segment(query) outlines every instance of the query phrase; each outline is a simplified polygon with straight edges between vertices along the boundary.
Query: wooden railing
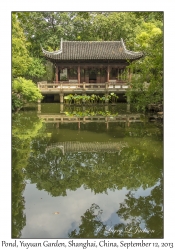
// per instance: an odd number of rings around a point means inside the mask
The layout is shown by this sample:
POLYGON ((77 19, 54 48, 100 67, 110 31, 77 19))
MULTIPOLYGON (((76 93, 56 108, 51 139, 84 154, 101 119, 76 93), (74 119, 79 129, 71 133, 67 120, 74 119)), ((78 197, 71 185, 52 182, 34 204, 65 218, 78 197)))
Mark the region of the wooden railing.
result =
POLYGON ((73 91, 71 92, 78 91, 91 91, 96 90, 98 91, 113 90, 115 91, 120 90, 124 91, 129 88, 129 87, 130 86, 123 82, 119 83, 105 82, 107 83, 78 83, 62 82, 54 83, 40 82, 38 83, 38 87, 42 93, 42 91, 49 91, 58 92, 65 91, 63 92, 69 91, 73 91))
POLYGON ((63 115, 39 114, 38 113, 38 117, 42 119, 43 119, 44 122, 49 123, 59 123, 57 122, 66 123, 73 123, 80 122, 84 123, 95 122, 117 122, 142 122, 144 121, 143 116, 143 114, 134 114, 126 115, 108 116, 103 116, 99 115, 91 116, 75 117, 63 115))

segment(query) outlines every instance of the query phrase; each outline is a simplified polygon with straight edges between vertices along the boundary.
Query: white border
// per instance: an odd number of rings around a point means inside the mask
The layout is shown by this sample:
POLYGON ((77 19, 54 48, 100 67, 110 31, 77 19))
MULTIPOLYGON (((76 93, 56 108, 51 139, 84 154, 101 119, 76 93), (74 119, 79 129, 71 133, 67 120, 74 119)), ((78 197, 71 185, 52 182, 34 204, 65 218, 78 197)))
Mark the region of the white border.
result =
POLYGON ((174 91, 175 79, 174 75, 175 69, 175 38, 175 19, 174 10, 175 5, 174 0, 164 1, 154 1, 150 0, 144 1, 129 0, 121 1, 96 1, 92 0, 84 1, 75 1, 70 0, 64 1, 53 0, 52 2, 42 1, 7 0, 5 1, 1 1, 1 13, 0 17, 1 33, 0 45, 1 53, 1 93, 0 97, 1 133, 0 151, 1 155, 0 168, 0 189, 1 195, 0 218, 0 240, 11 240, 11 180, 11 11, 51 11, 55 10, 62 11, 131 11, 164 11, 165 24, 164 49, 164 65, 165 69, 164 92, 164 127, 165 125, 164 134, 164 168, 165 172, 164 190, 165 218, 164 216, 165 235, 164 242, 174 242, 174 213, 175 209, 174 194, 175 187, 174 183, 175 155, 175 116, 174 105, 175 96, 174 91))

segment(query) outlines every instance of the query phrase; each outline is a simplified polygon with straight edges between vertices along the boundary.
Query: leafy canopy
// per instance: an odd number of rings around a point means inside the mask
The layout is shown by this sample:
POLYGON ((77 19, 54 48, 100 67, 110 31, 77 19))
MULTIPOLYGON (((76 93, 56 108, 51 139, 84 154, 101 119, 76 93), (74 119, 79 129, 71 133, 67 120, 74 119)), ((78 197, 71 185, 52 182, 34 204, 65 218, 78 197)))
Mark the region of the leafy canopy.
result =
POLYGON ((26 77, 29 79, 33 79, 31 80, 36 81, 42 78, 46 73, 45 67, 42 62, 41 58, 39 58, 31 56, 30 49, 33 45, 27 38, 21 26, 21 24, 18 19, 16 14, 12 14, 12 74, 13 78, 20 77, 26 77))
POLYGON ((34 83, 30 80, 26 80, 25 78, 19 77, 15 79, 12 84, 12 89, 17 92, 21 94, 22 94, 23 98, 28 102, 34 102, 38 100, 38 99, 42 99, 42 95, 39 90, 34 83))
POLYGON ((25 37, 25 36, 18 20, 15 14, 12 14, 12 75, 13 77, 24 76, 26 73, 31 62, 31 59, 29 55, 28 49, 29 43, 25 37))

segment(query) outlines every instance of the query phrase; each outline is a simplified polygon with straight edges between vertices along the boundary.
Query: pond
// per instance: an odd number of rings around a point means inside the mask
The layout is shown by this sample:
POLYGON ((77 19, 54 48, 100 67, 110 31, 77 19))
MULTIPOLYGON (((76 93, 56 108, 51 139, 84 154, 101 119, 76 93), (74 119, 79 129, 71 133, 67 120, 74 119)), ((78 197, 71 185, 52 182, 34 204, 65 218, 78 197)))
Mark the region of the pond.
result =
POLYGON ((24 110, 12 116, 12 238, 163 238, 163 132, 162 123, 150 121, 148 114, 137 113, 131 106, 124 103, 119 103, 114 106, 102 106, 86 107, 64 106, 57 103, 42 103, 24 110))

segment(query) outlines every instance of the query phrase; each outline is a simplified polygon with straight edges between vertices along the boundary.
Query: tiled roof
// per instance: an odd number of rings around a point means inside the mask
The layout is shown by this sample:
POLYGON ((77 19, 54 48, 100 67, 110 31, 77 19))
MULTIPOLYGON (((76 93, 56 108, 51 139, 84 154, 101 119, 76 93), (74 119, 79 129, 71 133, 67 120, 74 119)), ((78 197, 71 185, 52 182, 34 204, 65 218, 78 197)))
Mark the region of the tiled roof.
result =
POLYGON ((125 60, 135 60, 140 58, 144 55, 143 54, 142 52, 138 52, 128 51, 125 47, 123 40, 121 38, 121 41, 65 41, 61 40, 61 46, 60 50, 52 52, 45 51, 42 47, 42 50, 45 56, 49 59, 49 58, 53 60, 99 60, 103 59, 110 60, 114 60, 118 59, 125 60))

